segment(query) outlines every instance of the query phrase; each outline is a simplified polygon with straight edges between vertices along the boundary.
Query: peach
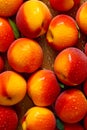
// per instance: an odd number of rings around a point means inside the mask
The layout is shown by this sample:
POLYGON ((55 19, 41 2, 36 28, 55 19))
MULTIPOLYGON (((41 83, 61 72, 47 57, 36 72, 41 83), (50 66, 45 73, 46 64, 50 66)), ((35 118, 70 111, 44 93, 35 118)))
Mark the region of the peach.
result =
POLYGON ((79 37, 79 34, 75 20, 70 16, 68 15, 61 14, 56 16, 51 20, 51 21, 49 25, 49 26, 46 37, 48 44, 55 49, 60 51, 61 50, 68 47, 76 45, 79 37))
POLYGON ((23 2, 23 0, 0 0, 0 16, 4 17, 8 17, 12 16, 16 14, 19 8, 23 2))
POLYGON ((0 120, 1 118, 0 123, 0 130, 17 130, 18 124, 18 116, 16 112, 12 107, 8 106, 0 106, 0 120))
POLYGON ((27 86, 28 88, 27 87, 29 97, 31 98, 35 105, 40 106, 47 106, 53 104, 57 97, 60 92, 60 87, 55 75, 53 71, 49 70, 40 70, 38 71, 31 75, 33 76, 29 77, 27 86))
POLYGON ((84 51, 87 56, 87 43, 85 43, 84 50, 84 51))
POLYGON ((5 71, 1 73, 0 76, 0 105, 6 105, 8 106, 13 105, 21 101, 24 97, 26 93, 27 86, 26 81, 22 76, 17 73, 13 71, 5 71))
POLYGON ((87 79, 86 79, 83 84, 83 91, 86 97, 87 97, 87 79))
POLYGON ((8 50, 7 55, 8 62, 11 67, 18 72, 22 72, 31 73, 35 71, 40 67, 41 67, 41 66, 43 62, 43 51, 40 45, 35 41, 31 39, 25 38, 20 38, 16 40, 15 40, 10 46, 8 50))
POLYGON ((84 52, 83 52, 79 49, 74 47, 71 47, 67 48, 63 50, 59 53, 55 59, 54 64, 54 70, 59 80, 63 83, 69 86, 75 86, 81 84, 87 77, 87 58, 84 52))
POLYGON ((87 113, 83 120, 83 123, 85 130, 87 130, 87 113))
POLYGON ((23 130, 55 130, 56 124, 56 119, 53 112, 47 108, 43 107, 39 107, 35 106, 37 107, 33 107, 27 110, 27 111, 23 117, 22 122, 22 126, 23 130))
POLYGON ((7 19, 0 17, 0 52, 6 52, 12 42, 14 41, 15 37, 14 38, 14 33, 10 24, 7 19))
POLYGON ((84 128, 79 122, 77 123, 71 123, 73 124, 68 123, 64 123, 64 130, 84 130, 84 128))
POLYGON ((19 9, 16 16, 16 23, 21 33, 25 36, 29 38, 35 38, 40 36, 46 33, 46 32, 48 28, 48 26, 52 18, 52 15, 49 9, 46 4, 41 1, 37 0, 30 0, 25 2, 24 2, 20 8, 19 9))
POLYGON ((5 66, 4 60, 2 56, 0 56, 0 71, 1 73, 4 69, 4 65, 5 66))
POLYGON ((80 0, 68 0, 70 1, 64 0, 49 0, 50 2, 50 4, 54 10, 61 11, 68 11, 74 7, 75 6, 79 4, 80 4, 80 0))
POLYGON ((78 25, 83 33, 87 35, 87 1, 85 2, 81 5, 77 11, 76 16, 76 20, 78 25))
POLYGON ((74 88, 66 90, 65 90, 60 94, 56 100, 55 105, 55 110, 56 114, 63 122, 68 123, 77 123, 82 120, 85 116, 87 112, 87 100, 83 92, 82 91, 78 89, 72 89, 74 88))

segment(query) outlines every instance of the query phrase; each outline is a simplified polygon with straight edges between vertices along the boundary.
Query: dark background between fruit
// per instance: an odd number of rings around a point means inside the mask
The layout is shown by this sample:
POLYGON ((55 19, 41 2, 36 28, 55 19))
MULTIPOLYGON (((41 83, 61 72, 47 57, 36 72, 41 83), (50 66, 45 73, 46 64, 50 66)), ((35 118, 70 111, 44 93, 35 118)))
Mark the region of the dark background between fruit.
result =
MULTIPOLYGON (((58 53, 57 51, 52 49, 47 43, 45 37, 45 35, 44 35, 34 40, 37 40, 40 44, 43 50, 44 54, 44 59, 41 69, 44 69, 42 68, 53 70, 53 63, 55 58, 58 53)), ((28 96, 27 93, 25 97, 20 103, 19 103, 13 106, 17 113, 19 118, 19 122, 17 130, 22 130, 22 128, 21 124, 22 120, 21 120, 24 115, 29 108, 33 106, 33 104, 31 100, 28 96)), ((75 18, 76 12, 79 7, 83 2, 87 1, 87 0, 81 0, 80 5, 77 7, 72 8, 69 12, 62 12, 54 11, 51 7, 49 3, 49 0, 40 0, 42 1, 48 6, 53 16, 53 17, 59 14, 67 14, 73 17, 74 18, 75 18)), ((85 36, 80 30, 81 36, 78 42, 77 47, 84 51, 84 46, 87 40, 87 36, 85 36)), ((6 56, 6 54, 3 54, 3 55, 5 62, 5 70, 11 70, 11 68, 8 64, 6 56)), ((23 75, 26 79, 27 81, 27 77, 28 78, 30 74, 23 74, 23 75)))

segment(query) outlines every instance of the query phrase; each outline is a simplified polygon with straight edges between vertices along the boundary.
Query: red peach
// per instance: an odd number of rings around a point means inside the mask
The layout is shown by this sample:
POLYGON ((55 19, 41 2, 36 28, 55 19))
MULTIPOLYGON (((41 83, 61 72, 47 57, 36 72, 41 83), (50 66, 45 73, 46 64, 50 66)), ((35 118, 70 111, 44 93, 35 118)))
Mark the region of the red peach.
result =
POLYGON ((87 54, 87 44, 86 42, 84 49, 86 56, 87 54))
POLYGON ((13 108, 8 106, 9 107, 5 106, 0 106, 0 130, 16 130, 18 125, 18 116, 16 112, 13 108))
POLYGON ((55 16, 51 21, 49 25, 49 26, 46 37, 48 44, 55 49, 60 51, 61 50, 68 47, 76 45, 78 40, 79 35, 76 23, 75 21, 71 16, 67 15, 60 14, 60 15, 55 16))
POLYGON ((83 84, 83 91, 86 97, 87 97, 87 79, 86 79, 83 84))
POLYGON ((74 7, 74 6, 79 4, 80 2, 80 0, 68 0, 70 1, 64 0, 49 0, 51 5, 54 10, 61 11, 68 11, 74 7))
POLYGON ((3 70, 5 65, 4 60, 2 56, 0 56, 0 72, 2 72, 2 70, 3 70))
POLYGON ((81 84, 87 77, 87 58, 86 56, 80 49, 72 47, 68 47, 70 48, 67 48, 60 52, 57 56, 54 62, 54 70, 59 80, 63 83, 69 86, 75 86, 81 84))
POLYGON ((36 72, 30 77, 29 76, 28 82, 28 86, 27 84, 28 88, 28 94, 31 98, 33 101, 35 105, 42 106, 47 106, 53 104, 57 97, 60 92, 60 87, 57 80, 55 75, 53 71, 49 70, 40 70, 36 72))
MULTIPOLYGON (((79 122, 77 123, 71 123, 73 124, 69 123, 64 123, 63 121, 63 130, 84 130, 84 128, 79 122)), ((60 126, 59 129, 56 127, 56 129, 54 130, 60 130, 60 126)))
POLYGON ((9 47, 14 40, 15 38, 14 39, 14 34, 12 28, 7 19, 3 18, 0 17, 0 52, 6 52, 9 47))
POLYGON ((83 120, 83 123, 85 130, 87 130, 87 113, 83 120))
POLYGON ((44 34, 44 32, 45 34, 48 28, 48 26, 52 18, 51 12, 50 11, 46 4, 41 1, 37 0, 30 0, 25 2, 24 2, 20 8, 19 9, 16 16, 16 23, 21 33, 25 36, 29 38, 35 38, 40 36, 44 34))
POLYGON ((57 115, 63 122, 70 123, 76 123, 83 119, 87 112, 87 102, 86 98, 82 92, 81 90, 77 89, 68 89, 70 90, 66 90, 61 93, 56 100, 55 105, 55 111, 57 115))
POLYGON ((76 15, 76 19, 77 23, 82 31, 87 35, 87 1, 85 2, 81 5, 77 11, 76 15))
POLYGON ((79 123, 74 123, 72 124, 68 123, 64 123, 64 130, 84 130, 84 127, 79 123))

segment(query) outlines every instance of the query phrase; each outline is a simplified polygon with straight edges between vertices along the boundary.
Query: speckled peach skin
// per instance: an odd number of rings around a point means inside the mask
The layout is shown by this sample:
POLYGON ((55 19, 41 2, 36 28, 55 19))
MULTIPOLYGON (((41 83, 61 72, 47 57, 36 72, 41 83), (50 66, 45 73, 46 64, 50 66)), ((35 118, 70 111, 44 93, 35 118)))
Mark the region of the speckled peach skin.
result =
MULTIPOLYGON (((42 69, 48 69, 53 70, 53 63, 55 58, 58 53, 58 51, 53 50, 47 43, 45 37, 45 35, 42 36, 38 38, 37 39, 37 40, 40 44, 43 50, 44 54, 44 60, 42 65, 42 69)), ((17 130, 22 130, 21 121, 22 118, 26 111, 34 105, 30 98, 26 95, 24 99, 19 103, 14 106, 14 107, 16 110, 18 114, 19 120, 19 124, 17 130)), ((82 33, 78 43, 77 47, 81 49, 82 51, 83 49, 83 47, 86 41, 86 36, 83 34, 82 33)), ((60 12, 54 11, 51 7, 48 0, 40 0, 42 1, 49 7, 52 13, 53 17, 57 15, 58 14, 60 14, 60 12)), ((74 7, 73 9, 68 12, 65 13, 68 14, 74 18, 75 18, 76 12, 79 7, 74 7)), ((7 59, 6 61, 7 57, 6 59, 6 54, 3 55, 3 56, 5 60, 5 70, 9 70, 13 69, 8 65, 7 59)), ((27 79, 29 77, 29 73, 28 75, 24 74, 23 76, 27 79)), ((82 0, 81 0, 80 4, 84 3, 86 1, 87 1, 87 0, 82 0)))
MULTIPOLYGON (((58 52, 52 49, 47 43, 44 35, 42 36, 37 39, 40 43, 42 48, 43 48, 44 54, 44 59, 43 63, 42 68, 44 68, 48 69, 53 70, 53 63, 56 56, 58 52)), ((33 106, 33 104, 30 98, 26 95, 22 102, 21 102, 15 106, 18 112, 19 118, 20 122, 19 120, 19 125, 17 130, 22 130, 21 121, 21 119, 24 114, 28 109, 29 108, 33 106), (20 110, 20 114, 19 112, 20 110)), ((81 37, 79 40, 79 44, 77 45, 79 49, 80 47, 81 51, 83 48, 82 44, 81 44, 82 42, 84 46, 86 39, 86 38, 83 33, 81 37)), ((46 5, 47 3, 48 8, 49 7, 51 11, 53 16, 55 16, 61 12, 54 11, 51 7, 48 1, 49 0, 42 0, 46 5)), ((78 7, 74 7, 73 9, 68 12, 65 13, 68 14, 73 17, 75 18, 76 10, 77 12, 78 7)), ((82 0, 81 0, 80 4, 84 3, 86 1, 87 1, 87 0, 82 0)), ((25 76, 27 77, 26 74, 25 76)))

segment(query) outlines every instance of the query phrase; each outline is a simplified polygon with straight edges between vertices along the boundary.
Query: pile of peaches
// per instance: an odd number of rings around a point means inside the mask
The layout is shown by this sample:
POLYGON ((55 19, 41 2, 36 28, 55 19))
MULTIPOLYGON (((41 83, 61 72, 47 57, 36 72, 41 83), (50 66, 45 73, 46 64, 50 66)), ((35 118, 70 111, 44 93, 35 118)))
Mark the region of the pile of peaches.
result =
MULTIPOLYGON (((34 105, 25 112, 21 120, 21 129, 26 130, 87 130, 87 45, 86 41, 87 31, 87 1, 82 2, 81 0, 48 0, 47 3, 43 1, 39 0, 19 0, 19 4, 16 0, 14 0, 18 5, 14 10, 12 5, 11 9, 10 4, 6 3, 10 9, 7 8, 6 9, 1 6, 3 3, 0 6, 0 107, 10 107, 15 110, 15 106, 21 102, 25 98, 26 94, 33 104, 34 105), (45 51, 40 43, 40 38, 45 42, 42 46, 46 45, 49 46, 56 55, 52 64, 52 67, 49 69, 43 66, 44 60, 45 51), (76 8, 75 16, 73 17, 69 15, 69 11, 71 11, 76 8), (83 35, 85 38, 85 44, 80 40, 83 35), (56 11, 56 15, 52 14, 56 11)), ((0 124, 0 130, 4 130, 5 127, 8 130, 17 130, 18 126, 19 116, 18 119, 16 117, 16 126, 12 127, 4 126, 0 124)))

